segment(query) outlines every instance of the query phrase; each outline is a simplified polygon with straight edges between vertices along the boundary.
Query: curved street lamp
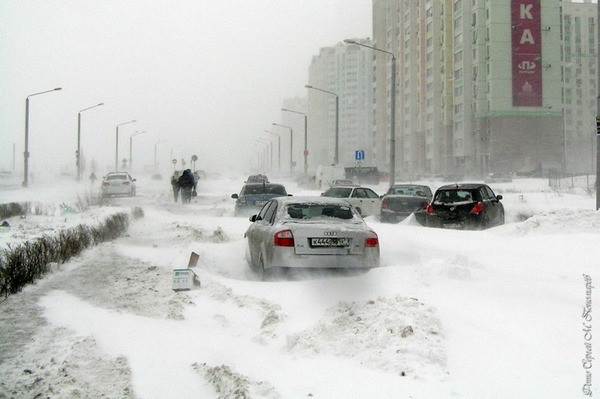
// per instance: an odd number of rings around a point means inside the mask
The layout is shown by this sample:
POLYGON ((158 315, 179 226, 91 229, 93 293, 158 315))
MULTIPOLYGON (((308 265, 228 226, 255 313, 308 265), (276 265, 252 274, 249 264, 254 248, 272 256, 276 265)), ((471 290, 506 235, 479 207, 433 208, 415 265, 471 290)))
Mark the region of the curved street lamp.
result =
POLYGON ((334 95, 336 100, 336 114, 335 137, 335 145, 334 160, 334 164, 338 164, 339 160, 339 97, 336 93, 319 88, 315 87, 311 85, 305 85, 305 87, 309 89, 313 89, 319 91, 329 94, 334 95))
POLYGON ((390 171, 389 178, 390 188, 395 182, 395 165, 396 161, 395 130, 395 112, 396 90, 396 57, 392 52, 360 43, 354 40, 346 39, 344 42, 361 46, 377 51, 382 52, 392 57, 391 66, 391 92, 390 109, 391 107, 390 116, 390 171))
POLYGON ((278 137, 278 174, 281 174, 281 137, 279 134, 265 130, 265 132, 276 136, 278 137))
POLYGON ((133 171, 132 162, 132 138, 135 136, 140 135, 146 133, 146 131, 140 131, 142 132, 137 132, 130 135, 129 152, 129 167, 131 171, 133 171))
POLYGON ((77 145, 76 160, 77 170, 77 181, 80 181, 81 177, 81 113, 88 110, 104 105, 104 103, 100 103, 93 106, 84 109, 78 112, 78 122, 77 145))
POLYGON ((115 160, 115 171, 118 171, 118 159, 119 139, 119 127, 123 125, 132 123, 136 122, 136 120, 132 120, 130 121, 118 124, 116 127, 116 141, 115 160))
POLYGON ((275 123, 271 124, 274 126, 278 126, 290 129, 290 174, 293 174, 293 131, 292 127, 275 123))
POLYGON ((44 91, 28 95, 26 98, 26 104, 25 127, 25 138, 24 161, 24 179, 22 184, 24 188, 28 186, 28 170, 29 148, 28 149, 29 143, 29 98, 35 96, 55 91, 59 91, 63 89, 59 87, 54 89, 44 91))
POLYGON ((299 114, 304 115, 304 149, 303 153, 304 159, 304 174, 306 177, 307 173, 307 169, 308 165, 307 160, 308 153, 307 146, 307 114, 302 112, 284 108, 280 109, 283 111, 299 114))

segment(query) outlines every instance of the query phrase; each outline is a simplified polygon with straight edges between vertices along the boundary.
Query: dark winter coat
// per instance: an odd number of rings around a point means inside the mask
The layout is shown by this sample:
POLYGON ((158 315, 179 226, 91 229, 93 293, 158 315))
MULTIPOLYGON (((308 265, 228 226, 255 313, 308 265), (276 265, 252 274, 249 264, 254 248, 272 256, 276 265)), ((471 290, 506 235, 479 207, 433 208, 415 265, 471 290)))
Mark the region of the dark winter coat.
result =
POLYGON ((194 188, 196 184, 195 179, 190 169, 185 169, 179 179, 178 178, 178 183, 181 188, 188 189, 192 189, 194 188))

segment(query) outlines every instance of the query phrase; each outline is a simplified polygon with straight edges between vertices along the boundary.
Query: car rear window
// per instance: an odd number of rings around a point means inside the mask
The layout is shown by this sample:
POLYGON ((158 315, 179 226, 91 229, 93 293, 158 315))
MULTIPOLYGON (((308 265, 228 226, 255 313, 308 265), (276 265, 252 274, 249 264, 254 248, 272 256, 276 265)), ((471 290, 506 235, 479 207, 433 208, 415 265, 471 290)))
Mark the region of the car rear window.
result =
POLYGON ((414 196, 421 197, 426 197, 427 195, 426 189, 422 187, 402 186, 398 187, 392 187, 390 190, 389 194, 398 195, 414 196))
POLYGON ((353 219, 354 215, 350 207, 342 205, 332 204, 311 204, 304 203, 300 204, 290 204, 285 207, 285 219, 310 220, 308 219, 346 220, 353 219))
POLYGON ((118 174, 115 174, 111 175, 107 175, 106 180, 127 180, 127 175, 118 174))
POLYGON ((442 190, 437 192, 434 199, 434 202, 448 204, 452 203, 469 202, 473 201, 472 193, 468 190, 462 190, 459 189, 455 190, 442 190))
POLYGON ((245 186, 243 190, 243 195, 267 194, 275 194, 284 196, 287 195, 286 191, 284 187, 280 185, 262 185, 258 184, 258 185, 245 186))

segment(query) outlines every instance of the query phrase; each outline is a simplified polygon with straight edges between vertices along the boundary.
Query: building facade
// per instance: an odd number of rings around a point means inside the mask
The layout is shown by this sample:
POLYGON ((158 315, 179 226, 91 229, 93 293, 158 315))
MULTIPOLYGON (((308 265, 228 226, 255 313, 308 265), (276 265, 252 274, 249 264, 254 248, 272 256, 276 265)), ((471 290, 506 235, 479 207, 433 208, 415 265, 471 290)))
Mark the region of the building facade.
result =
MULTIPOLYGON (((309 84, 308 92, 309 170, 314 172, 319 164, 332 164, 336 162, 336 147, 337 149, 337 163, 346 166, 356 165, 355 152, 361 150, 365 153, 364 166, 373 166, 376 157, 374 148, 373 129, 373 96, 372 76, 373 51, 358 45, 339 43, 336 46, 321 48, 318 55, 313 56, 309 71, 309 84)), ((371 46, 371 39, 354 39, 360 43, 371 46)))
POLYGON ((587 0, 582 3, 569 1, 562 3, 562 30, 564 59, 563 64, 563 99, 566 171, 570 173, 596 173, 596 157, 595 116, 597 112, 598 82, 598 4, 594 4, 591 0, 587 0))
MULTIPOLYGON (((395 53, 398 61, 396 95, 396 175, 398 180, 421 175, 455 175, 481 177, 491 173, 532 172, 541 173, 551 170, 564 170, 580 150, 567 127, 568 116, 579 111, 583 119, 587 110, 569 110, 564 101, 584 81, 571 78, 572 90, 563 92, 564 79, 569 76, 562 62, 570 52, 580 54, 578 66, 595 42, 595 14, 588 11, 586 23, 569 17, 579 6, 557 0, 507 0, 373 0, 373 46, 395 53), (565 19, 572 22, 571 30, 578 32, 569 47, 563 36, 565 19)), ((377 154, 385 153, 389 143, 388 112, 389 97, 388 64, 382 53, 374 57, 374 132, 377 154)), ((580 73, 588 77, 589 87, 593 86, 594 57, 589 57, 589 71, 572 69, 572 74, 580 73)), ((586 109, 593 113, 592 99, 596 90, 590 88, 581 102, 588 102, 586 109)))

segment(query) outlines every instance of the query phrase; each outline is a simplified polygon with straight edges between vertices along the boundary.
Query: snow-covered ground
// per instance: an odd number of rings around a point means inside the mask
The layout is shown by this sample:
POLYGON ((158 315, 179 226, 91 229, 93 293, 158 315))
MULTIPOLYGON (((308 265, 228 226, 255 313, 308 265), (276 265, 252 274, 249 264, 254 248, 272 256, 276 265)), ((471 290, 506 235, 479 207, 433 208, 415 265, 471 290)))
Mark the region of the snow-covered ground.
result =
MULTIPOLYGON (((59 205, 73 203, 90 188, 72 183, 49 183, 25 189, 6 185, 0 187, 0 203, 35 200, 46 204, 51 214, 8 219, 10 227, 0 228, 1 247, 36 235, 80 223, 93 223, 111 213, 141 206, 146 216, 132 223, 127 234, 118 240, 94 247, 21 292, 0 302, 0 398, 446 398, 574 398, 597 392, 600 376, 596 371, 598 312, 592 310, 597 296, 595 287, 600 255, 600 213, 595 211, 595 197, 585 192, 554 192, 545 180, 522 179, 490 186, 504 196, 507 224, 487 231, 451 231, 421 227, 410 219, 398 224, 382 224, 373 216, 365 219, 380 236, 382 267, 359 276, 313 275, 286 281, 260 282, 245 264, 243 234, 250 221, 234 217, 231 193, 238 192, 244 177, 201 180, 198 195, 190 206, 173 203, 169 182, 138 178, 138 197, 113 199, 111 205, 76 214, 59 205), (172 291, 173 268, 186 268, 191 251, 200 255, 195 271, 202 284, 189 291, 172 291)), ((286 183, 292 194, 320 194, 286 183)), ((382 195, 387 186, 372 187, 382 195)))

